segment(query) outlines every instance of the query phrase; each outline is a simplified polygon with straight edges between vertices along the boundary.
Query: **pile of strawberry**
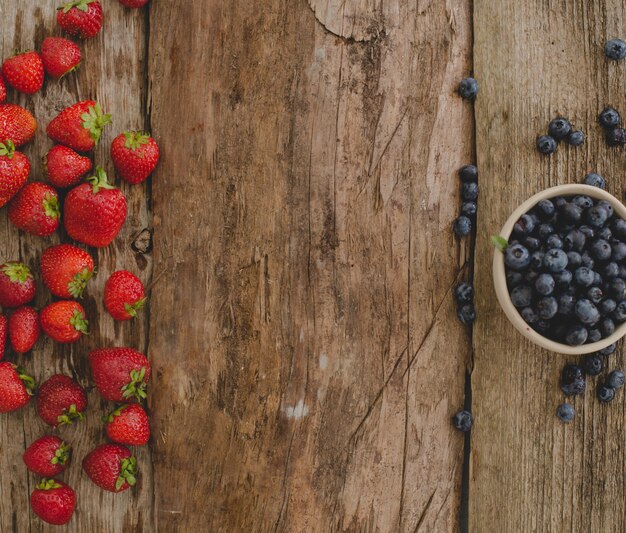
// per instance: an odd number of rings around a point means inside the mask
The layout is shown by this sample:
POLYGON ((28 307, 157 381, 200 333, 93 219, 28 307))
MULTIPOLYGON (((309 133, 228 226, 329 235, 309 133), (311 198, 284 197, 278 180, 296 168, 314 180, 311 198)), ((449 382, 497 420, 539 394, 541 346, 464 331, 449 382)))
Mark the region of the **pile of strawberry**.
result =
MULTIPOLYGON (((28 158, 18 149, 34 138, 38 123, 31 113, 19 105, 4 103, 7 93, 5 82, 18 92, 32 95, 42 88, 45 76, 60 78, 77 69, 81 62, 81 49, 72 40, 49 36, 42 43, 41 52, 31 51, 20 53, 4 61, 0 78, 0 208, 8 204, 8 219, 20 230, 42 237, 52 235, 62 221, 67 234, 73 241, 97 248, 107 247, 114 240, 126 220, 127 203, 123 192, 109 183, 105 171, 97 166, 91 177, 84 178, 92 170, 92 160, 84 154, 94 149, 111 118, 94 100, 81 101, 63 110, 47 125, 46 133, 55 144, 44 157, 47 182, 28 182, 31 167, 28 158), (56 189, 70 189, 62 194, 56 189)), ((84 308, 78 301, 94 273, 94 261, 89 252, 68 242, 47 248, 40 257, 39 274, 55 300, 39 311, 30 305, 35 296, 36 288, 33 271, 21 261, 8 261, 0 265, 0 305, 6 314, 0 313, 0 360, 4 358, 8 339, 15 355, 30 352, 42 333, 59 343, 73 343, 88 333, 88 319, 84 308)), ((96 349, 89 354, 93 382, 103 399, 117 404, 104 420, 106 433, 111 442, 99 446, 82 459, 83 470, 96 485, 116 493, 126 490, 136 482, 137 462, 128 446, 146 446, 150 436, 149 419, 142 405, 151 371, 149 360, 142 354, 130 347, 96 349)), ((82 420, 87 407, 87 397, 82 387, 72 378, 64 375, 52 375, 37 389, 34 379, 10 361, 0 362, 0 414, 23 408, 35 396, 37 413, 47 425, 56 428, 82 420)), ((26 468, 43 478, 31 495, 31 508, 43 521, 59 525, 67 523, 74 512, 76 497, 73 489, 58 479, 71 462, 72 447, 56 434, 40 437, 28 447, 23 457, 26 468)), ((154 139, 144 132, 124 132, 112 141, 111 158, 118 176, 132 185, 145 181, 157 165, 160 151, 154 139)), ((122 270, 113 273, 104 286, 104 306, 115 320, 131 320, 146 302, 144 285, 133 273, 122 270)), ((71 36, 86 39, 96 36, 102 28, 103 12, 98 0, 75 0, 61 6, 57 14, 58 25, 71 36)), ((149 0, 119 0, 128 7, 142 7, 149 0)))

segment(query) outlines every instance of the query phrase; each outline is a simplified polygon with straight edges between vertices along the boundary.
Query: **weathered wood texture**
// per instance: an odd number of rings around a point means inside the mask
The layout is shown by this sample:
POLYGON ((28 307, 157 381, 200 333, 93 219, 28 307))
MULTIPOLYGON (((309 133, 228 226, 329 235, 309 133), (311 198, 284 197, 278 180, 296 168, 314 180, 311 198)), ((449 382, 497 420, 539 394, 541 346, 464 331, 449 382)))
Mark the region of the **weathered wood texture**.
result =
POLYGON ((468 253, 451 235, 450 226, 459 208, 457 168, 471 160, 473 143, 471 107, 452 94, 457 81, 469 72, 470 15, 468 2, 381 2, 265 0, 261 5, 243 0, 191 2, 183 10, 161 0, 153 2, 150 13, 149 68, 152 125, 163 141, 163 158, 153 182, 155 272, 168 268, 151 301, 150 352, 155 368, 153 384, 155 507, 157 529, 164 531, 331 531, 449 531, 457 527, 464 438, 450 427, 449 417, 462 403, 469 338, 456 319, 451 289, 468 253))
MULTIPOLYGON (((86 420, 71 427, 58 429, 58 433, 75 447, 73 464, 62 477, 77 491, 78 507, 75 516, 65 530, 80 532, 92 531, 107 532, 151 530, 153 491, 150 454, 147 448, 136 450, 142 474, 137 488, 120 495, 106 493, 91 483, 81 470, 81 459, 96 445, 105 441, 101 416, 111 408, 92 387, 86 355, 91 348, 110 345, 129 345, 145 351, 147 344, 147 314, 131 324, 115 324, 102 305, 103 286, 110 273, 117 269, 126 268, 138 274, 146 283, 150 282, 152 261, 149 254, 137 254, 130 248, 135 236, 150 225, 148 188, 144 186, 121 186, 128 198, 129 216, 123 229, 113 245, 102 251, 90 250, 97 262, 97 276, 90 283, 84 300, 91 326, 91 335, 71 346, 62 346, 42 338, 31 353, 16 359, 41 382, 55 372, 73 376, 89 389, 89 409, 86 420)), ((22 104, 34 113, 40 124, 36 140, 24 150, 33 166, 31 180, 43 180, 41 159, 53 143, 45 136, 45 126, 60 109, 81 99, 96 98, 114 117, 114 125, 107 129, 95 154, 95 162, 114 173, 108 153, 112 138, 125 129, 146 127, 145 39, 146 13, 123 9, 118 3, 112 1, 105 4, 105 31, 95 39, 81 45, 85 58, 79 71, 59 81, 48 80, 42 92, 32 97, 19 96, 10 91, 8 100, 22 104)), ((39 420, 33 403, 28 408, 0 418, 0 531, 54 531, 29 512, 28 499, 37 477, 28 475, 21 459, 25 446, 50 430, 39 420)), ((0 50, 3 58, 10 56, 14 49, 31 49, 39 46, 46 36, 60 34, 56 24, 56 2, 19 2, 0 0, 2 27, 0 50)), ((62 232, 50 238, 36 238, 18 231, 8 223, 4 207, 0 219, 0 261, 22 259, 37 273, 40 253, 45 247, 68 239, 62 232)), ((40 308, 52 300, 47 290, 39 282, 36 303, 40 308)))
MULTIPOLYGON (((497 232, 515 205, 547 186, 580 181, 586 172, 596 169, 607 178, 610 191, 620 197, 624 189, 624 150, 607 148, 595 117, 607 103, 626 111, 624 88, 626 73, 623 64, 606 61, 602 48, 606 39, 623 35, 626 13, 622 1, 549 1, 503 2, 496 0, 475 0, 474 5, 475 37, 475 71, 482 87, 476 104, 477 148, 481 185, 476 272, 479 317, 474 329, 475 366, 472 376, 472 403, 476 421, 471 443, 470 531, 626 531, 626 498, 624 480, 624 413, 623 394, 611 405, 601 405, 594 397, 596 379, 589 380, 587 394, 572 400, 578 414, 572 425, 559 424, 554 409, 565 399, 558 386, 559 372, 565 362, 577 360, 536 348, 514 331, 497 304, 492 287, 490 234, 497 232), (553 157, 541 157, 534 148, 534 139, 558 113, 568 117, 588 134, 588 142, 579 150, 562 146, 553 157)), ((609 368, 624 367, 621 344, 617 354, 609 358, 609 368)))

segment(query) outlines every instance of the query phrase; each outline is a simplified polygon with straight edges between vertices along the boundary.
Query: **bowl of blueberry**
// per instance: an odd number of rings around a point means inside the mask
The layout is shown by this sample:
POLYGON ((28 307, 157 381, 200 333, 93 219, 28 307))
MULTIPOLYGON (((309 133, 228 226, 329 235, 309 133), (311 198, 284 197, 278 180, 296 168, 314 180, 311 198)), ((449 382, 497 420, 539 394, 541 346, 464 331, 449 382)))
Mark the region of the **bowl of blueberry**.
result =
POLYGON ((499 235, 492 238, 496 247, 493 263, 494 282, 497 298, 510 321, 523 335, 544 348, 563 354, 585 354, 600 350, 614 343, 626 334, 626 207, 612 195, 598 187, 580 184, 569 184, 546 189, 530 198, 516 209, 504 225, 499 235))

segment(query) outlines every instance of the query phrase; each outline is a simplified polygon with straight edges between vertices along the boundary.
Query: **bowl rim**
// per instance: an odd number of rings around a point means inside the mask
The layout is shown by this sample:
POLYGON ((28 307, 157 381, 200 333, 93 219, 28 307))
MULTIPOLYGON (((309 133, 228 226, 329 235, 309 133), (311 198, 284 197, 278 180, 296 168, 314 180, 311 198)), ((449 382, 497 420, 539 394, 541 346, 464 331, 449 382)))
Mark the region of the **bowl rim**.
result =
MULTIPOLYGON (((523 319, 511 300, 506 281, 504 254, 497 247, 494 252, 493 263, 493 278, 496 295, 499 302, 508 319, 521 334, 536 344, 551 351, 568 355, 576 355, 587 354, 598 351, 616 342, 626 335, 626 322, 617 327, 614 333, 608 337, 597 342, 578 346, 571 346, 551 340, 532 329, 523 319)), ((605 200, 611 203, 616 214, 626 220, 626 208, 616 197, 604 190, 597 187, 581 184, 567 184, 547 188, 529 198, 515 209, 503 226, 498 235, 508 241, 517 220, 526 213, 540 201, 558 196, 587 195, 599 200, 605 200)))

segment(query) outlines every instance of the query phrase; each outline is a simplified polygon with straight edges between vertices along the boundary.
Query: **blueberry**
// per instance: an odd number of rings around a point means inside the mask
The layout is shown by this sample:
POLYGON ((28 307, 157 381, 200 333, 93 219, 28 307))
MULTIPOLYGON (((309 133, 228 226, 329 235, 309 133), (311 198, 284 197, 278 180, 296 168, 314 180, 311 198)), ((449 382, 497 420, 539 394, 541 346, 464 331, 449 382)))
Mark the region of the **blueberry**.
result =
POLYGON ((611 259, 614 261, 623 261, 626 257, 626 243, 620 241, 616 241, 612 247, 612 252, 611 259))
POLYGON ((518 285, 511 290, 510 294, 511 300, 514 306, 520 308, 527 307, 531 305, 532 301, 532 289, 527 285, 518 285))
POLYGON ((575 416, 575 412, 574 407, 570 404, 565 403, 558 406, 556 413, 558 418, 562 421, 568 423, 572 421, 575 416))
POLYGON ((536 280, 539 275, 539 272, 532 270, 528 271, 524 277, 524 281, 530 284, 534 284, 536 280))
POLYGON ((605 240, 601 239, 597 239, 591 244, 590 251, 595 260, 600 261, 606 261, 611 258, 612 253, 612 249, 610 244, 605 240))
POLYGON ((558 312, 560 315, 569 316, 573 315, 576 298, 573 295, 565 293, 560 296, 558 302, 558 312))
POLYGON ((621 324, 621 323, 626 322, 626 301, 623 300, 618 303, 615 309, 612 314, 613 319, 617 322, 621 324))
POLYGON ((576 302, 574 310, 576 316, 582 324, 589 325, 593 325, 597 323, 600 318, 600 314, 596 306, 589 300, 585 298, 581 298, 576 302))
POLYGON ((558 272, 563 270, 567 267, 568 261, 567 254, 562 250, 557 248, 553 248, 544 253, 544 267, 551 272, 558 272))
POLYGON ((543 264, 544 253, 540 251, 536 251, 531 254, 530 263, 531 268, 536 269, 536 270, 540 269, 543 264))
POLYGON ((508 246, 505 251, 505 255, 504 259, 506 266, 514 270, 522 270, 528 267, 530 260, 530 254, 527 248, 519 244, 511 246, 508 246))
POLYGON ((603 357, 596 355, 588 355, 583 358, 581 365, 584 371, 587 375, 594 376, 598 375, 602 372, 603 368, 603 357))
POLYGON ((540 217, 544 220, 549 220, 554 216, 555 212, 555 207, 552 201, 548 200, 541 200, 537 205, 537 212, 540 217))
POLYGON ((600 401, 604 403, 610 402, 614 399, 615 395, 615 390, 607 385, 605 384, 600 384, 597 389, 597 396, 600 401))
POLYGON ((608 337, 614 333, 615 329, 615 324, 613 320, 609 318, 604 318, 600 323, 600 330, 604 338, 608 337))
POLYGON ((536 311, 539 317, 544 320, 548 320, 554 317, 558 310, 558 305, 557 301, 554 297, 550 296, 546 296, 538 300, 536 307, 536 311))
POLYGON ((573 346, 578 346, 583 344, 587 341, 588 335, 588 330, 583 326, 579 325, 575 325, 569 327, 566 334, 565 341, 568 345, 573 346))
POLYGON ((476 165, 464 165, 459 171, 459 176, 462 182, 478 182, 478 171, 476 165))
POLYGON ((472 182, 462 183, 461 194, 463 200, 468 201, 475 201, 478 197, 479 188, 477 183, 472 182))
POLYGON ((523 280, 522 274, 518 272, 509 270, 506 275, 507 286, 511 289, 521 284, 523 280))
POLYGON ((598 307, 599 310, 602 315, 607 315, 613 312, 615 309, 617 305, 614 299, 607 298, 601 301, 598 307))
POLYGON ((580 146, 584 143, 585 137, 584 132, 581 130, 574 130, 576 131, 571 131, 567 139, 568 143, 572 146, 576 147, 580 146))
POLYGON ((568 265, 572 268, 576 268, 582 265, 582 259, 581 255, 577 252, 573 251, 568 251, 567 253, 568 261, 568 265))
POLYGON ((619 277, 626 280, 626 266, 622 265, 620 265, 620 268, 618 276, 619 277))
POLYGON ((469 202, 463 202, 462 204, 461 211, 461 215, 465 216, 469 218, 474 218, 476 214, 477 210, 477 206, 476 203, 472 201, 467 201, 469 202))
POLYGON ((607 58, 617 61, 626 58, 626 42, 620 39, 616 38, 610 40, 606 42, 604 49, 605 54, 607 58))
POLYGON ((555 281, 552 275, 544 273, 545 274, 540 274, 535 282, 535 288, 537 292, 542 295, 546 296, 550 295, 554 291, 555 285, 555 281))
POLYGON ((563 270, 563 271, 555 273, 553 275, 556 285, 559 290, 563 290, 568 288, 572 281, 572 275, 571 271, 567 270, 563 270))
POLYGON ((465 282, 461 282, 455 287, 454 292, 455 298, 458 303, 472 303, 474 295, 474 290, 471 284, 465 282))
POLYGON ((611 226, 614 236, 621 239, 626 239, 626 220, 619 218, 613 220, 611 226))
POLYGON ((574 275, 574 279, 577 285, 584 287, 588 287, 592 285, 594 280, 594 272, 590 269, 586 267, 580 267, 575 270, 574 275))
POLYGON ((602 335, 599 329, 597 328, 589 328, 588 330, 587 343, 592 343, 600 341, 602 339, 602 335))
POLYGON ((612 147, 618 146, 626 144, 626 128, 617 128, 609 129, 605 129, 605 140, 607 144, 612 147))
POLYGON ((603 266, 602 270, 602 274, 605 278, 609 279, 616 278, 619 273, 619 267, 616 262, 612 261, 603 266))
POLYGON ((584 177, 583 182, 584 184, 597 187, 602 189, 606 189, 606 183, 604 179, 600 174, 596 173, 589 173, 584 177))
POLYGON ((607 129, 614 128, 618 126, 621 120, 620 116, 617 110, 611 107, 607 107, 599 114, 598 121, 602 127, 607 129))
POLYGON ((524 239, 523 243, 526 248, 530 251, 534 251, 538 250, 541 246, 541 242, 537 238, 529 236, 524 239))
POLYGON ((464 216, 459 216, 455 221, 453 227, 454 232, 457 236, 462 237, 469 235, 472 229, 472 225, 471 221, 468 217, 464 216))
POLYGON ((523 214, 518 220, 515 224, 513 230, 514 234, 519 237, 530 234, 534 231, 535 227, 535 222, 533 217, 528 214, 523 214))
POLYGON ((610 241, 612 240, 612 233, 611 229, 607 226, 605 226, 597 232, 597 237, 605 240, 610 241))
POLYGON ((601 228, 607 221, 609 217, 608 213, 604 207, 600 205, 595 205, 595 206, 586 211, 586 220, 588 224, 594 228, 601 228))
POLYGON ((623 387, 625 382, 625 377, 624 373, 620 370, 614 370, 609 373, 606 384, 613 389, 617 389, 623 387))
POLYGON ((614 343, 596 352, 597 354, 602 356, 606 356, 610 355, 614 353, 616 349, 616 343, 614 343))
POLYGON ((473 100, 476 96, 478 94, 479 88, 477 81, 473 77, 468 77, 461 81, 458 87, 458 93, 463 99, 473 100))
POLYGON ((580 207, 573 203, 569 202, 564 205, 560 210, 560 213, 563 217, 564 221, 576 224, 579 223, 582 218, 583 211, 580 207))
POLYGON ((587 292, 587 297, 591 302, 595 304, 599 304, 603 298, 603 292, 601 288, 596 286, 597 287, 591 287, 587 292))
POLYGON ((551 154, 555 152, 557 148, 557 144, 556 140, 552 137, 546 135, 542 135, 538 137, 537 136, 536 145, 539 152, 545 155, 551 154))
POLYGON ((474 321, 476 317, 475 307, 471 304, 464 304, 457 310, 457 315, 462 324, 467 325, 471 325, 474 321))
POLYGON ((566 395, 575 395, 582 394, 585 389, 585 381, 582 369, 578 366, 571 364, 567 364, 563 369, 561 375, 561 388, 566 395))
POLYGON ((554 205, 557 209, 559 209, 568 202, 567 201, 564 196, 553 197, 552 201, 554 205))
POLYGON ((556 231, 554 228, 551 224, 547 223, 543 223, 538 226, 537 234, 540 239, 544 240, 556 231))
POLYGON ((549 320, 539 319, 534 325, 533 323, 533 328, 538 332, 543 335, 547 334, 550 330, 551 328, 551 324, 549 320))
POLYGON ((520 314, 526 323, 531 324, 532 324, 536 323, 539 319, 539 318, 535 312, 531 307, 523 307, 525 308, 521 309, 520 314))
POLYGON ((549 236, 546 240, 546 244, 548 248, 555 248, 562 249, 563 247, 563 242, 560 237, 556 234, 554 234, 549 236))
POLYGON ((583 209, 587 209, 593 206, 594 204, 593 200, 589 196, 585 195, 579 195, 575 197, 574 197, 572 201, 575 205, 577 205, 583 209))
POLYGON ((593 269, 595 265, 595 263, 587 251, 584 251, 581 255, 581 265, 586 268, 593 269))
POLYGON ((593 285, 596 286, 600 286, 604 283, 603 282, 601 275, 596 271, 594 271, 594 278, 593 285))
POLYGON ((589 226, 585 225, 578 226, 578 230, 585 235, 586 239, 593 239, 595 236, 595 230, 589 226))
POLYGON ((567 234, 563 240, 563 246, 566 251, 575 251, 580 252, 584 249, 586 242, 587 238, 585 234, 580 230, 572 230, 567 234))
POLYGON ((612 298, 618 301, 626 299, 626 283, 623 279, 619 278, 612 278, 608 284, 608 291, 612 298))
POLYGON ((473 422, 473 418, 470 412, 465 410, 457 412, 452 419, 454 427, 460 431, 467 432, 471 429, 473 422))
POLYGON ((548 126, 548 134, 556 140, 561 140, 568 136, 571 130, 571 126, 570 122, 566 119, 561 117, 557 117, 550 122, 548 126))

